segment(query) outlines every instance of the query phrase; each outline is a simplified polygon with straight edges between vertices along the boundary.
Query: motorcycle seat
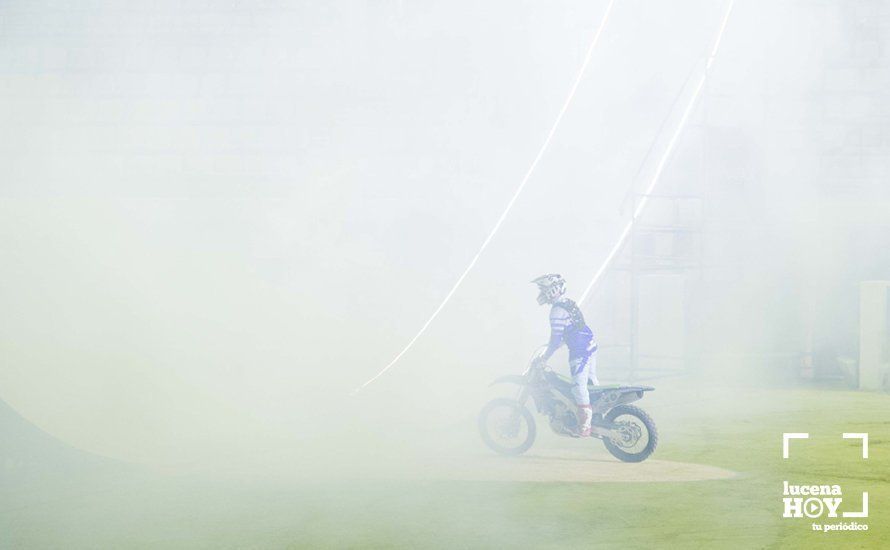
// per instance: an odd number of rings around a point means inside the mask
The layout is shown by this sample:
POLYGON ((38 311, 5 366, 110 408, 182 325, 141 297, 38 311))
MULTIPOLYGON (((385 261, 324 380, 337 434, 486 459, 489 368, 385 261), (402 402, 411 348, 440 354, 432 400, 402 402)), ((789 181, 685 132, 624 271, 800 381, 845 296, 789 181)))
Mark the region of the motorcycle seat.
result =
POLYGON ((623 392, 634 391, 653 391, 655 388, 651 386, 646 386, 632 385, 634 386, 616 384, 595 386, 589 383, 588 386, 588 391, 592 394, 597 394, 609 391, 615 391, 615 390, 623 392))

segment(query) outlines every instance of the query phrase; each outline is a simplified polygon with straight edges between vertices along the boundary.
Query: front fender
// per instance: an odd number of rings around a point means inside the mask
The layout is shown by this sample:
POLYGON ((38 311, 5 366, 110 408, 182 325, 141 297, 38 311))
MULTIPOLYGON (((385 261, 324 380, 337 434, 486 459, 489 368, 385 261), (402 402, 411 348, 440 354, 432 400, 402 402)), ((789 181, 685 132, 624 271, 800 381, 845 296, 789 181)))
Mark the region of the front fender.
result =
POLYGON ((526 385, 526 377, 519 375, 507 375, 497 378, 488 385, 491 386, 498 384, 514 384, 522 386, 526 385))

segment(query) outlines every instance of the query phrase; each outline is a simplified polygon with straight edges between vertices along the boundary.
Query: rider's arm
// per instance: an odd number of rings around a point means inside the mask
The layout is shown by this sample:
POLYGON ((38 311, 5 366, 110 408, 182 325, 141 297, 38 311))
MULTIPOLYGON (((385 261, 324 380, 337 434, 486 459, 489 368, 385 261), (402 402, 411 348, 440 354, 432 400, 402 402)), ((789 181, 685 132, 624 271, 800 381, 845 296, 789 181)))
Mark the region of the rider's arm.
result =
POLYGON ((550 317, 551 335, 546 350, 540 357, 541 361, 547 361, 563 343, 563 334, 570 321, 570 316, 568 311, 560 307, 554 307, 551 311, 550 317))

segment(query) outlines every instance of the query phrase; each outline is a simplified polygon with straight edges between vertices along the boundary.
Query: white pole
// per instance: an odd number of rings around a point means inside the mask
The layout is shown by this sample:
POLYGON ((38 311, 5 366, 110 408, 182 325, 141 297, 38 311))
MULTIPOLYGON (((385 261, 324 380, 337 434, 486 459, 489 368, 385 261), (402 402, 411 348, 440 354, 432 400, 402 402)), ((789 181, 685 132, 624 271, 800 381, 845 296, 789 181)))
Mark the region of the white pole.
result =
POLYGON ((705 68, 695 87, 694 91, 675 131, 667 146, 663 155, 658 164, 651 180, 633 213, 631 220, 625 226, 615 244, 583 292, 578 303, 583 303, 600 281, 605 272, 620 251, 629 236, 633 224, 643 213, 647 204, 649 197, 657 185, 668 160, 674 149, 679 137, 684 129, 707 79, 708 72, 717 54, 730 15, 734 4, 734 0, 730 0, 714 44, 707 59, 705 68))
POLYGON ((442 301, 415 335, 401 351, 383 369, 352 392, 353 396, 385 373, 400 360, 403 355, 407 353, 445 306, 470 272, 499 229, 514 205, 548 147, 559 125, 574 97, 611 12, 615 0, 610 0, 600 24, 596 30, 567 97, 542 145, 503 212, 475 255, 442 301))

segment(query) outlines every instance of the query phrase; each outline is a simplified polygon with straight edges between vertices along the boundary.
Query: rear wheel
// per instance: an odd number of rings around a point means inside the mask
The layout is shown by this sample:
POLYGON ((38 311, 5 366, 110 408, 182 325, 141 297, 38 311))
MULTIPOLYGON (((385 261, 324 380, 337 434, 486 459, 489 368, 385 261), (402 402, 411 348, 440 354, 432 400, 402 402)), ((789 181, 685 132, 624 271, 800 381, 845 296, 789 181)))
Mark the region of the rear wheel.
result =
POLYGON ((519 402, 513 399, 499 398, 491 401, 483 407, 479 415, 478 424, 481 437, 488 447, 499 454, 513 456, 522 454, 532 446, 536 435, 536 427, 534 419, 529 411, 519 402))
POLYGON ((605 418, 606 424, 613 425, 613 436, 603 438, 603 442, 610 453, 621 461, 628 462, 641 462, 650 456, 654 451, 658 442, 658 435, 654 422, 646 412, 634 405, 619 405, 609 411, 605 418))

